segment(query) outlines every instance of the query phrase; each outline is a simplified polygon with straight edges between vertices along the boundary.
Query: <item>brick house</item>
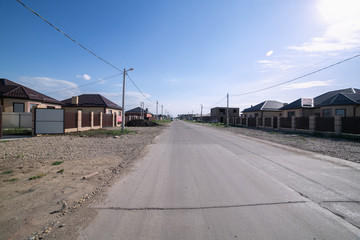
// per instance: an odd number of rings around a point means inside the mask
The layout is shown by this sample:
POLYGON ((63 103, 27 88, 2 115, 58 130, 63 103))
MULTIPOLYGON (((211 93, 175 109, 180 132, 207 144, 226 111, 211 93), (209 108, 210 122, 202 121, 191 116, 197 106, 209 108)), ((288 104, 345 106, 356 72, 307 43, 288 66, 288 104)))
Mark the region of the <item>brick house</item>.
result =
POLYGON ((77 96, 63 100, 62 102, 64 105, 65 112, 69 112, 76 113, 79 109, 84 113, 88 113, 92 112, 95 114, 103 113, 104 114, 115 114, 117 117, 117 123, 121 122, 122 112, 122 108, 115 103, 111 101, 103 96, 99 94, 85 94, 77 96))
MULTIPOLYGON (((215 121, 222 123, 226 123, 227 113, 227 108, 225 107, 216 107, 211 109, 211 118, 214 122, 215 121)), ((233 124, 234 122, 234 118, 239 118, 240 109, 238 108, 229 108, 229 120, 230 124, 233 124)))
POLYGON ((249 108, 244 109, 242 112, 244 117, 254 118, 255 117, 264 118, 273 117, 277 117, 281 116, 281 112, 280 108, 284 106, 284 103, 283 103, 276 101, 271 100, 267 100, 249 108))
POLYGON ((154 115, 148 111, 148 108, 144 109, 140 107, 135 107, 137 108, 134 108, 125 112, 125 116, 130 119, 138 119, 142 118, 143 115, 145 119, 148 119, 152 117, 154 115))
POLYGON ((32 89, 4 78, 0 78, 0 103, 3 107, 3 112, 31 112, 33 107, 52 108, 61 108, 63 103, 55 99, 38 92, 32 89))

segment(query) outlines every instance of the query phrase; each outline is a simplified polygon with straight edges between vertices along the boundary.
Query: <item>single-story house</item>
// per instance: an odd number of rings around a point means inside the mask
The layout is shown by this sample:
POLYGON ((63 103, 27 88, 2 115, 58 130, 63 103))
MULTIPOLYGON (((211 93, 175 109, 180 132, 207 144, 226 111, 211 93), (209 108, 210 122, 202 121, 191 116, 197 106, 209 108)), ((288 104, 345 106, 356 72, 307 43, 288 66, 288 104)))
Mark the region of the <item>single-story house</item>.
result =
POLYGON ((279 117, 281 116, 281 112, 280 108, 284 106, 284 103, 272 100, 267 100, 249 108, 244 109, 242 112, 243 113, 243 117, 247 118, 257 117, 262 118, 279 117))
POLYGON ((128 117, 132 119, 138 119, 142 118, 143 115, 145 119, 148 119, 152 117, 154 115, 148 111, 148 108, 144 109, 140 107, 135 107, 137 108, 134 108, 125 112, 125 117, 128 117))
POLYGON ((323 117, 332 117, 336 116, 349 117, 360 117, 360 93, 359 89, 353 89, 353 93, 339 93, 332 97, 324 101, 318 105, 318 106, 320 110, 320 116, 323 117))
POLYGON ((61 108, 63 103, 55 99, 38 92, 32 89, 27 87, 4 78, 0 78, 0 103, 3 107, 3 112, 32 112, 33 107, 52 108, 61 108))
POLYGON ((283 118, 284 117, 304 117, 315 116, 322 117, 327 116, 329 117, 337 115, 354 116, 360 116, 358 105, 356 104, 360 90, 360 89, 350 88, 330 91, 320 95, 314 98, 301 98, 281 108, 283 118), (344 106, 348 106, 345 109, 344 106), (339 109, 339 111, 335 110, 339 109), (341 106, 341 108, 338 107, 341 106))
POLYGON ((94 112, 94 114, 102 113, 107 114, 116 114, 118 117, 118 122, 121 122, 122 108, 115 103, 111 101, 103 96, 99 94, 84 94, 66 99, 62 101, 65 112, 76 112, 80 110, 84 113, 94 112))

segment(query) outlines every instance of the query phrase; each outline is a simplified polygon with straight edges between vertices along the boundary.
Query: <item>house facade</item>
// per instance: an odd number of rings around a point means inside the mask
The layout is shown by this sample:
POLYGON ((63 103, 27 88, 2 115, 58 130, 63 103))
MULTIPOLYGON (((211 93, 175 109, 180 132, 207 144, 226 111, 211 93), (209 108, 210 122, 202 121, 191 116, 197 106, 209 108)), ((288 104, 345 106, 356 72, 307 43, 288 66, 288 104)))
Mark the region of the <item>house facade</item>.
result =
POLYGON ((45 95, 27 87, 9 80, 2 78, 0 80, 0 103, 3 107, 3 112, 32 112, 33 107, 50 108, 62 108, 63 103, 55 99, 45 95))
POLYGON ((256 118, 254 117, 262 118, 279 117, 281 116, 281 112, 280 108, 284 106, 284 103, 272 100, 268 100, 263 102, 249 108, 245 109, 242 111, 244 119, 245 118, 256 118))
POLYGON ((62 101, 65 112, 71 112, 75 113, 80 110, 84 113, 89 113, 93 112, 95 114, 103 113, 104 114, 115 114, 117 117, 117 123, 121 122, 122 113, 122 109, 120 106, 99 94, 82 94, 84 95, 75 96, 71 98, 66 99, 62 101))
POLYGON ((129 110, 125 112, 125 117, 128 117, 134 119, 139 119, 145 117, 143 118, 148 119, 152 117, 154 115, 148 111, 148 108, 144 109, 140 108, 141 107, 136 107, 136 108, 129 110))
POLYGON ((349 88, 327 92, 314 98, 301 98, 281 108, 283 118, 284 117, 310 117, 308 116, 326 117, 343 116, 347 117, 360 116, 359 109, 359 97, 360 89, 349 88))
MULTIPOLYGON (((211 119, 221 123, 226 123, 227 115, 227 108, 225 107, 217 107, 211 109, 211 119)), ((240 113, 240 109, 238 108, 229 108, 229 119, 230 123, 232 123, 234 118, 238 118, 240 113)))

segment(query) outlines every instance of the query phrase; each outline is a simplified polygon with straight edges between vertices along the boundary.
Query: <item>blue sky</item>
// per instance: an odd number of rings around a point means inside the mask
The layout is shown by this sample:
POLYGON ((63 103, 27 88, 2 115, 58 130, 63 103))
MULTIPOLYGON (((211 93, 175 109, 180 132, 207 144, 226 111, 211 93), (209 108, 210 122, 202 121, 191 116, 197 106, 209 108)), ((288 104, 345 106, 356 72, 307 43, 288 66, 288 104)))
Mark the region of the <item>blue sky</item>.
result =
MULTIPOLYGON (((360 53, 360 0, 224 0, 170 0, 153 1, 135 0, 121 1, 115 0, 99 1, 71 0, 53 1, 38 0, 34 1, 21 0, 28 6, 83 45, 118 68, 135 68, 128 74, 147 98, 146 99, 127 78, 125 110, 136 107, 143 101, 150 111, 155 112, 156 101, 174 116, 181 113, 200 113, 200 104, 204 105, 204 113, 208 113, 211 107, 226 106, 226 100, 220 101, 229 93, 231 106, 243 109, 266 100, 275 100, 289 103, 301 97, 314 97, 327 91, 350 87, 359 88, 360 57, 321 72, 281 86, 257 93, 245 95, 240 94, 268 87, 303 75, 360 53)), ((1 0, 0 5, 0 77, 20 83, 60 100, 84 93, 99 93, 120 105, 122 96, 122 76, 113 77, 85 87, 75 88, 115 75, 120 72, 101 61, 74 43, 14 0, 1 0)))

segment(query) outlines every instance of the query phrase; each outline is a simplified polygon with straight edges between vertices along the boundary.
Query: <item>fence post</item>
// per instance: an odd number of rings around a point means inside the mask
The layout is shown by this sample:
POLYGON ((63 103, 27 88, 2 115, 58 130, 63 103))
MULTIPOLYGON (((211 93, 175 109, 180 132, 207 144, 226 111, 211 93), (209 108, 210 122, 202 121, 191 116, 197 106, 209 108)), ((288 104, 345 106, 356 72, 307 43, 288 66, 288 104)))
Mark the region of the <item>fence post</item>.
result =
POLYGON ((315 131, 316 121, 315 116, 309 116, 309 133, 313 134, 315 131))
POLYGON ((3 107, 4 106, 0 105, 0 140, 2 137, 2 119, 3 107))
POLYGON ((90 128, 93 129, 94 127, 94 113, 95 112, 91 111, 91 117, 90 124, 90 128))
POLYGON ((341 123, 342 119, 341 116, 335 116, 334 119, 334 133, 339 135, 340 133, 341 135, 342 129, 341 130, 342 125, 342 121, 341 123))
POLYGON ((271 119, 271 129, 274 129, 274 116, 272 116, 271 119))
POLYGON ((248 121, 249 117, 244 118, 246 119, 245 124, 246 127, 248 127, 248 121))
POLYGON ((292 116, 291 119, 291 127, 292 131, 295 131, 296 127, 296 120, 295 116, 292 116))
POLYGON ((277 117, 277 129, 280 130, 280 124, 281 120, 280 122, 281 117, 279 117, 281 116, 277 117))
POLYGON ((77 131, 81 131, 82 125, 82 112, 83 111, 79 110, 77 112, 77 131))
POLYGON ((103 114, 104 113, 100 112, 100 128, 103 128, 103 114))

